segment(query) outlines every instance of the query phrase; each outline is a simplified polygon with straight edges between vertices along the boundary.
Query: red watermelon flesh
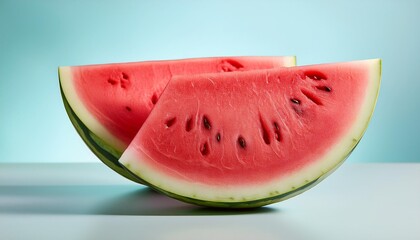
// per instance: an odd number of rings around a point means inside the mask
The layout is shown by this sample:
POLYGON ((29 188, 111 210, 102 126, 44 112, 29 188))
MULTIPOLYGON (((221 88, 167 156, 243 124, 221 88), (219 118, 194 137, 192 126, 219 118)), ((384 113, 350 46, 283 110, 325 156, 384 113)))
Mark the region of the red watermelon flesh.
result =
POLYGON ((159 98, 163 90, 172 76, 177 75, 189 75, 194 74, 239 71, 244 71, 254 69, 262 69, 295 65, 295 57, 222 57, 220 58, 207 58, 161 61, 110 64, 64 67, 60 67, 60 80, 65 97, 74 112, 87 128, 107 144, 119 151, 123 151, 133 139, 159 98))
POLYGON ((324 177, 341 163, 350 153, 361 138, 367 126, 375 105, 379 89, 380 75, 380 59, 362 61, 243 72, 174 77, 168 85, 154 109, 133 141, 120 160, 129 170, 159 190, 181 200, 198 204, 212 206, 255 207, 278 201, 297 194, 324 177))

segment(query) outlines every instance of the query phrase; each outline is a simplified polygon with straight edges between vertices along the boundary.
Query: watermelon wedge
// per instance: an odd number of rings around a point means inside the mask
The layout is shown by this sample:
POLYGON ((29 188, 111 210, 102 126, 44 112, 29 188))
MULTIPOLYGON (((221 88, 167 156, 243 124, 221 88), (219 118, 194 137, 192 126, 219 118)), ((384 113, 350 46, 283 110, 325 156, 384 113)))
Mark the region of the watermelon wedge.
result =
POLYGON ((155 189, 179 200, 204 206, 242 208, 263 206, 289 198, 303 192, 322 180, 343 162, 359 142, 367 127, 375 106, 380 87, 381 63, 379 59, 253 71, 185 76, 175 76, 170 82, 141 129, 122 156, 120 162, 131 172, 146 182, 155 189))
POLYGON ((220 57, 218 58, 204 58, 162 61, 139 62, 95 65, 64 67, 59 67, 59 74, 62 96, 66 111, 79 134, 92 151, 108 166, 117 172, 131 180, 138 182, 143 182, 123 169, 119 163, 118 159, 137 133, 153 107, 157 102, 163 90, 173 75, 188 75, 206 73, 228 72, 291 66, 295 66, 295 57, 220 57))

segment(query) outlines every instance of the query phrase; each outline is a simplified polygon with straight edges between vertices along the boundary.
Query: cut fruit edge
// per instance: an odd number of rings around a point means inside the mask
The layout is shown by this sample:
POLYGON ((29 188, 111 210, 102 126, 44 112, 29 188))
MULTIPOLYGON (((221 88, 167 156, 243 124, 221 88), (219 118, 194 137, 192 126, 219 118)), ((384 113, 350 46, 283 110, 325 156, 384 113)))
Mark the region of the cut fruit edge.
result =
MULTIPOLYGON (((125 169, 118 160, 127 147, 126 144, 117 138, 106 129, 89 111, 78 95, 73 83, 73 79, 71 70, 71 66, 60 66, 58 70, 59 81, 61 94, 66 111, 72 123, 79 135, 92 152, 106 165, 124 177, 138 183, 145 184, 143 180, 125 169)), ((281 59, 282 67, 289 67, 296 66, 296 56, 282 56, 277 60, 281 59)), ((250 57, 253 56, 245 56, 243 57, 231 57, 238 59, 250 57)), ((213 57, 216 58, 230 58, 228 57, 213 57)), ((195 58, 189 59, 178 59, 181 60, 191 60, 195 58)), ((165 60, 158 61, 148 61, 153 62, 167 61, 165 60)), ((273 61, 278 57, 272 57, 273 61)))
POLYGON ((71 69, 71 67, 59 67, 59 76, 63 99, 67 102, 69 106, 72 110, 75 116, 82 120, 81 123, 88 129, 101 139, 103 143, 100 145, 106 144, 109 149, 115 150, 114 154, 120 155, 125 149, 125 144, 120 140, 113 136, 90 112, 82 101, 78 95, 72 80, 73 79, 71 69))
POLYGON ((354 149, 361 139, 366 130, 374 111, 377 99, 379 94, 381 74, 381 59, 372 59, 370 60, 355 61, 350 63, 368 65, 369 73, 368 85, 366 87, 366 92, 358 114, 352 125, 326 154, 300 170, 280 179, 275 179, 264 185, 225 187, 217 187, 184 180, 180 180, 172 176, 162 174, 149 163, 154 161, 141 150, 141 146, 132 146, 125 151, 120 161, 127 169, 148 183, 157 190, 177 199, 194 204, 215 207, 225 207, 238 208, 257 207, 284 200, 299 194, 314 186, 330 174, 341 165, 354 149), (255 190, 250 191, 251 188, 255 190))
POLYGON ((118 160, 122 153, 117 150, 113 148, 98 137, 91 131, 87 128, 85 124, 79 119, 70 106, 61 89, 61 93, 65 109, 68 115, 71 122, 79 135, 83 140, 88 147, 103 163, 116 172, 125 177, 135 182, 142 184, 146 184, 143 180, 138 177, 134 175, 129 171, 128 171, 120 164, 118 160))

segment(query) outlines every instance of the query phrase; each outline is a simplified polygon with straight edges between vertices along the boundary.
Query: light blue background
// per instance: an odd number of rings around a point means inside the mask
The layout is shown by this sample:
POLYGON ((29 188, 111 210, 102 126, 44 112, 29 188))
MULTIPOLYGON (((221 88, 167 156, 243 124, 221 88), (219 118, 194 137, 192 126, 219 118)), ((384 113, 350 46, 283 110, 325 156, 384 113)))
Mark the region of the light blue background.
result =
POLYGON ((364 138, 348 160, 355 162, 411 162, 420 161, 419 132, 419 115, 420 59, 420 1, 347 1, 226 1, 68 1, 21 1, 0 1, 0 162, 71 162, 98 161, 81 140, 68 119, 60 98, 57 71, 58 65, 77 65, 99 63, 228 55, 297 55, 299 65, 317 63, 376 58, 383 58, 383 74, 381 92, 374 116, 364 138))

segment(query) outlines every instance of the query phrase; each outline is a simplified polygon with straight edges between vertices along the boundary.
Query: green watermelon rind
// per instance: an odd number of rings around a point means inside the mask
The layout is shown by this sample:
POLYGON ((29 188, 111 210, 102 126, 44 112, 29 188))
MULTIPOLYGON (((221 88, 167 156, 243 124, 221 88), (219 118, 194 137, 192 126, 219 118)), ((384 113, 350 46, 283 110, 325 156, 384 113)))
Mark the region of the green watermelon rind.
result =
POLYGON ((71 107, 67 100, 60 84, 60 89, 65 109, 67 113, 72 124, 81 138, 93 153, 106 165, 116 172, 130 180, 138 183, 145 184, 145 182, 141 179, 125 169, 119 161, 118 161, 122 154, 122 152, 118 151, 95 135, 92 131, 89 130, 86 126, 77 116, 71 107))
MULTIPOLYGON (((368 93, 372 98, 365 100, 370 103, 365 107, 369 110, 366 116, 362 118, 364 123, 358 126, 358 130, 359 134, 353 136, 351 140, 351 144, 342 150, 343 155, 337 157, 335 164, 323 169, 317 177, 311 177, 311 180, 301 181, 305 184, 298 184, 292 187, 288 190, 276 195, 268 193, 262 198, 239 201, 231 200, 233 201, 214 201, 195 198, 193 197, 180 195, 161 188, 147 182, 147 180, 143 179, 147 185, 162 193, 163 193, 170 197, 189 203, 201 206, 221 208, 255 208, 282 201, 295 196, 313 187, 323 180, 336 170, 340 166, 341 166, 354 150, 359 143, 366 131, 373 114, 379 94, 382 71, 382 63, 380 59, 375 59, 372 61, 379 61, 372 73, 377 80, 373 84, 372 90, 377 90, 368 93)), ((131 172, 135 175, 141 177, 141 174, 132 166, 127 162, 122 162, 124 168, 131 172)))
MULTIPOLYGON (((158 191, 170 197, 181 201, 199 206, 219 208, 243 209, 256 208, 282 201, 297 195, 301 193, 314 186, 325 177, 322 177, 308 183, 300 187, 294 189, 286 193, 272 197, 265 198, 256 200, 236 202, 223 202, 209 201, 192 198, 179 195, 159 188, 149 183, 145 184, 158 191)), ((129 168, 126 169, 130 172, 129 168)))
MULTIPOLYGON (((293 187, 288 191, 279 195, 272 196, 255 200, 234 202, 212 201, 208 201, 184 196, 173 193, 162 189, 147 182, 148 181, 143 180, 145 185, 149 186, 157 191, 162 193, 170 197, 181 201, 199 206, 219 208, 239 209, 243 209, 256 208, 264 206, 286 200, 290 198, 298 195, 308 190, 316 185, 323 180, 337 169, 348 157, 356 147, 360 140, 360 138, 349 152, 339 163, 329 170, 324 173, 313 180, 301 186, 293 187)), ((131 169, 129 165, 123 166, 127 170, 125 171, 132 172, 136 176, 135 170, 131 169)))

